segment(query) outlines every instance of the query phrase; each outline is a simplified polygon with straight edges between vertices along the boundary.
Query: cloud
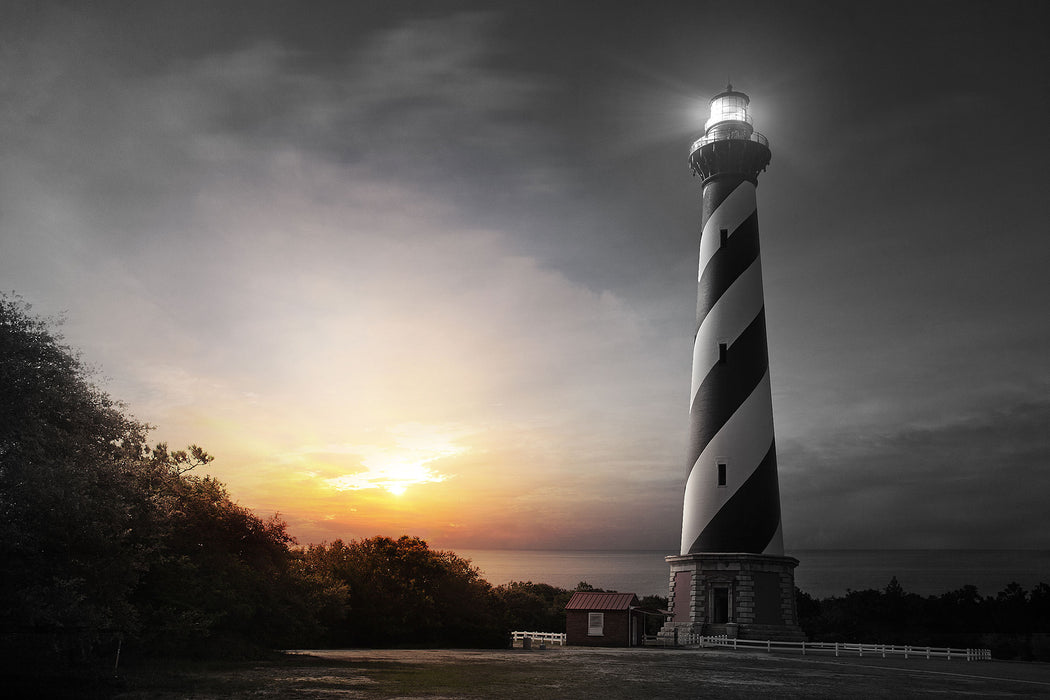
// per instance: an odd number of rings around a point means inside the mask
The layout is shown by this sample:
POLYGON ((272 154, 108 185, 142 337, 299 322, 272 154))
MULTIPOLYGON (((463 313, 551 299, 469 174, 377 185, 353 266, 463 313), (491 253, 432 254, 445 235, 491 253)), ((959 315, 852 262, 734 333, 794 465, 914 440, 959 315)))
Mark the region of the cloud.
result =
POLYGON ((797 442, 779 445, 786 537, 793 547, 801 549, 818 547, 869 548, 1045 548, 1049 545, 1044 528, 1031 519, 1050 497, 1050 438, 1045 428, 1050 422, 1050 402, 1003 394, 982 410, 927 426, 904 426, 882 433, 842 433, 807 444, 797 442))
MULTIPOLYGON (((678 449, 666 436, 666 408, 640 413, 638 407, 676 389, 652 349, 667 346, 649 312, 610 289, 592 288, 536 254, 530 240, 540 222, 568 235, 578 222, 478 215, 478 201, 516 202, 507 211, 525 211, 551 193, 571 193, 575 185, 560 168, 554 142, 528 116, 546 86, 534 78, 497 69, 496 14, 470 13, 403 21, 321 61, 307 50, 269 37, 167 61, 161 70, 121 71, 104 50, 112 26, 40 38, 54 51, 46 65, 24 64, 34 91, 8 123, 6 149, 28 166, 4 181, 8 231, 20 230, 0 270, 33 300, 70 310, 69 340, 103 363, 112 391, 171 443, 200 442, 219 457, 212 467, 249 506, 282 511, 309 539, 340 530, 367 536, 379 528, 434 529, 433 521, 455 523, 456 536, 478 543, 507 527, 506 543, 530 536, 520 525, 538 517, 548 538, 573 537, 574 515, 604 520, 603 510, 653 481, 676 497, 678 449), (429 486, 407 491, 419 513, 377 492, 403 490, 418 481, 429 486), (436 440, 449 425, 465 427, 436 440)), ((587 537, 598 546, 598 526, 587 537)))

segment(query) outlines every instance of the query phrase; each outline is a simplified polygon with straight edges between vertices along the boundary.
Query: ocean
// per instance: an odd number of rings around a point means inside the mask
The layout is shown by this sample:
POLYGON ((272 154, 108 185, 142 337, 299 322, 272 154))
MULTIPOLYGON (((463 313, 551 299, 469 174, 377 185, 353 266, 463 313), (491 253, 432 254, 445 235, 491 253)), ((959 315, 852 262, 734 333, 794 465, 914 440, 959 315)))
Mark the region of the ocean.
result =
MULTIPOLYGON (((994 595, 1015 581, 1029 591, 1039 582, 1050 583, 1050 550, 800 550, 787 553, 800 561, 796 574, 796 586, 816 598, 843 595, 849 590, 883 589, 895 575, 905 591, 925 596, 941 594, 970 585, 976 586, 981 595, 994 595)), ((459 555, 468 558, 482 570, 484 579, 495 585, 515 581, 531 581, 571 589, 584 580, 594 587, 646 595, 667 595, 669 570, 663 557, 675 552, 599 550, 560 551, 550 550, 456 550, 459 555)))

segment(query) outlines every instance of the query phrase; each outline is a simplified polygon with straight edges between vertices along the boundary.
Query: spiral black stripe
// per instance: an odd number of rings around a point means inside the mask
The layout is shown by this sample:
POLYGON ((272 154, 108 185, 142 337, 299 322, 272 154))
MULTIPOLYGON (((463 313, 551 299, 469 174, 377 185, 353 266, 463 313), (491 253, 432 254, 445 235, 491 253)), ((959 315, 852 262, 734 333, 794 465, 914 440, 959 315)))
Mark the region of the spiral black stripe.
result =
POLYGON ((721 297, 744 271, 760 256, 757 209, 729 236, 725 246, 719 249, 710 260, 701 274, 698 285, 697 330, 706 316, 721 297))
POLYGON ((703 210, 706 212, 713 212, 721 205, 738 186, 748 179, 742 175, 724 174, 709 182, 704 186, 702 195, 703 201, 703 210))
POLYGON ((760 464, 746 481, 720 509, 690 546, 688 553, 710 551, 751 552, 762 553, 770 542, 780 525, 780 499, 777 472, 775 442, 771 442, 769 449, 760 464))
POLYGON ((727 362, 716 364, 705 377, 694 397, 690 411, 692 430, 689 465, 694 465, 706 446, 741 405, 752 393, 767 371, 768 365, 766 332, 763 308, 740 336, 728 347, 727 362))

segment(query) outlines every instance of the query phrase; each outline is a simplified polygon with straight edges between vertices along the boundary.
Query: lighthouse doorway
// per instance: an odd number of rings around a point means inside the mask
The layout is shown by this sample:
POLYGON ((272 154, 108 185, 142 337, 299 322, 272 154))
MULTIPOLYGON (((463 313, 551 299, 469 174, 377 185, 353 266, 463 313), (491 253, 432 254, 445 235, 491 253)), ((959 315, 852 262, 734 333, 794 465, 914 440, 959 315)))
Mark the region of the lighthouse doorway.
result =
POLYGON ((711 622, 715 624, 724 624, 730 621, 729 617, 730 603, 730 591, 728 586, 717 586, 712 588, 711 605, 711 622))

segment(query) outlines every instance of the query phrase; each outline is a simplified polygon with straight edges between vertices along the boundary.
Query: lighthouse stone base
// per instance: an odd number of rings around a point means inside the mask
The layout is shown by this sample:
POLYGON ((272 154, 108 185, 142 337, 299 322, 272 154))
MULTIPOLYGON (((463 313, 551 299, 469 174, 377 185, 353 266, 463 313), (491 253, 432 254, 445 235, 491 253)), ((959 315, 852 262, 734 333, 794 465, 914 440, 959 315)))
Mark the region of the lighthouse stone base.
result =
POLYGON ((670 566, 669 598, 668 603, 672 616, 660 631, 660 636, 671 637, 677 632, 709 635, 724 635, 741 639, 785 641, 802 641, 806 637, 798 625, 794 584, 794 570, 800 561, 792 557, 742 553, 697 553, 664 557, 670 566))

